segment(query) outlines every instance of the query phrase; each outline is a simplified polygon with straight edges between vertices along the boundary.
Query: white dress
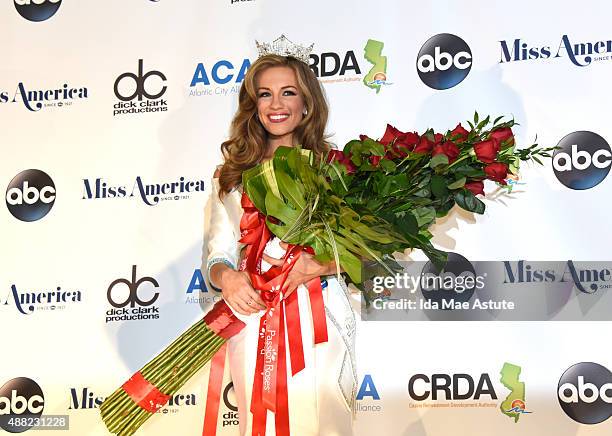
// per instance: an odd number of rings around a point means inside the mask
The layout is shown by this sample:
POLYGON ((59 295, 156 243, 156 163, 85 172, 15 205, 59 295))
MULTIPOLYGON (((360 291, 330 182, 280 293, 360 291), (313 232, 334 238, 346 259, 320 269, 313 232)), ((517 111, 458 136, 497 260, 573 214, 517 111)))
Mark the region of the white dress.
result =
MULTIPOLYGON (((304 351, 305 368, 292 377, 290 369, 289 351, 287 351, 287 376, 290 432, 296 436, 349 436, 353 434, 353 423, 357 385, 354 350, 355 330, 355 314, 350 303, 349 290, 344 282, 339 283, 334 275, 325 278, 327 285, 323 290, 329 342, 314 345, 312 320, 307 289, 303 284, 297 289, 304 351)), ((247 326, 238 334, 228 341, 230 371, 237 400, 241 436, 252 436, 252 415, 250 407, 256 359, 260 317, 266 312, 261 312, 248 316, 235 313, 247 326)), ((240 221, 243 212, 240 201, 242 193, 237 189, 228 194, 220 201, 218 197, 219 188, 218 179, 213 179, 211 197, 211 220, 208 229, 208 246, 207 273, 216 262, 223 262, 235 269, 238 264, 241 245, 238 241, 240 237, 240 221)), ((266 247, 265 253, 277 258, 284 254, 277 238, 273 238, 266 247)), ((275 434, 274 413, 267 411, 266 436, 275 434)), ((265 270, 270 266, 264 261, 261 266, 265 270)), ((210 286, 217 287, 209 281, 210 286)))

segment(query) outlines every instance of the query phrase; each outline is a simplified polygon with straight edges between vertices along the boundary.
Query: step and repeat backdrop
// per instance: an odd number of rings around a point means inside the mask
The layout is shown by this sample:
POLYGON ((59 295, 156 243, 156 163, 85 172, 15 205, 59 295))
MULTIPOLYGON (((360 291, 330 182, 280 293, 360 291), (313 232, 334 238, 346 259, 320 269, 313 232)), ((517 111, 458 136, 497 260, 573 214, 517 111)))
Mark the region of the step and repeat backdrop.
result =
MULTIPOLYGON (((2 431, 10 431, 9 415, 67 415, 71 435, 107 435, 97 410, 103 399, 202 315, 221 294, 206 287, 201 267, 206 251, 210 181, 237 104, 237 95, 245 73, 256 57, 255 41, 272 41, 283 33, 293 42, 315 46, 309 62, 325 88, 331 111, 328 130, 338 147, 360 134, 381 137, 388 122, 403 131, 448 130, 478 114, 515 118, 518 145, 560 146, 552 160, 524 166, 519 177, 508 179, 509 190, 486 184, 486 213, 480 216, 456 210, 434 226, 434 245, 472 260, 500 262, 508 271, 503 282, 523 285, 522 297, 541 312, 512 320, 494 316, 475 321, 428 317, 382 322, 359 320, 356 349, 358 377, 355 435, 608 435, 612 429, 612 394, 611 305, 606 298, 612 274, 607 267, 579 269, 579 263, 612 261, 610 221, 612 190, 611 111, 612 35, 609 24, 612 5, 604 1, 458 1, 404 2, 251 0, 180 1, 4 0, 0 6, 0 191, 6 195, 0 210, 0 418, 2 431), (541 291, 544 283, 564 285, 564 295, 541 291), (554 260, 558 268, 543 270, 536 263, 554 260)), ((140 430, 140 434, 201 434, 208 374, 205 367, 140 430)), ((218 434, 238 435, 238 414, 230 378, 225 374, 218 434)), ((420 253, 410 253, 410 259, 425 259, 420 253)))

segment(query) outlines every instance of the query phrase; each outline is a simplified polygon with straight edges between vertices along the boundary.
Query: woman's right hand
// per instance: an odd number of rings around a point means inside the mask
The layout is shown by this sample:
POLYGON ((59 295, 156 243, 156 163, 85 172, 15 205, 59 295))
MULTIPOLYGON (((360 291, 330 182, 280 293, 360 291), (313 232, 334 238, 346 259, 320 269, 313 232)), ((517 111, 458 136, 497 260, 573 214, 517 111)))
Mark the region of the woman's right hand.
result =
POLYGON ((226 302, 237 312, 243 315, 249 315, 258 312, 267 308, 257 291, 253 289, 248 274, 243 271, 236 271, 224 264, 219 264, 225 267, 219 274, 220 278, 218 282, 221 286, 223 297, 226 302))

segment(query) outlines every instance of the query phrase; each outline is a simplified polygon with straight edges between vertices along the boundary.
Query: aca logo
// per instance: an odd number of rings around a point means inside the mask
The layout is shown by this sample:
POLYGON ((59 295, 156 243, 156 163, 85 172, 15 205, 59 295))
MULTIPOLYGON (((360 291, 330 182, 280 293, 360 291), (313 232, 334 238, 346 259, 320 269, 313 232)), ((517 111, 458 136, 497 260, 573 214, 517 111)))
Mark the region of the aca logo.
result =
POLYGON ((601 183, 609 173, 612 162, 612 150, 606 140, 599 135, 589 131, 578 131, 569 134, 562 138, 553 154, 553 166, 554 174, 561 183, 570 189, 579 190, 589 189, 601 183))
POLYGON ((30 21, 37 22, 46 20, 54 15, 59 9, 62 0, 14 0, 14 4, 17 11, 22 17, 30 21))
POLYGON ((239 417, 233 382, 229 382, 223 390, 223 400, 225 407, 229 410, 222 414, 222 427, 239 426, 239 417))
POLYGON ((49 311, 62 310, 66 308, 68 304, 82 302, 82 291, 76 290, 72 291, 64 290, 59 286, 52 290, 41 290, 19 291, 16 285, 13 284, 2 305, 9 305, 9 301, 12 299, 18 312, 24 315, 28 315, 38 311, 49 311))
POLYGON ((472 56, 471 49, 465 41, 456 35, 446 33, 442 33, 434 36, 427 40, 418 53, 416 65, 418 74, 421 80, 428 86, 433 89, 442 90, 451 88, 462 82, 470 72, 472 64, 472 56))
POLYGON ((86 87, 78 88, 71 87, 65 82, 62 87, 49 89, 28 89, 24 83, 20 82, 17 86, 16 90, 12 93, 0 90, 0 103, 13 103, 22 102, 28 111, 35 112, 44 108, 48 108, 52 107, 57 108, 71 106, 76 99, 84 99, 88 98, 88 91, 86 87))
POLYGON ((557 393, 560 406, 565 413, 573 420, 582 424, 597 424, 607 420, 612 414, 612 373, 605 367, 599 364, 591 362, 581 362, 572 366, 565 371, 559 380, 557 393))
POLYGON ((21 172, 12 179, 8 186, 6 193, 6 204, 9 211, 14 217, 22 221, 29 222, 36 221, 46 216, 50 211, 54 204, 56 196, 56 191, 54 183, 50 176, 41 170, 35 169, 29 169, 21 172))
POLYGON ((221 299, 220 291, 215 290, 210 296, 202 272, 199 268, 195 269, 186 291, 187 295, 186 303, 208 303, 212 304, 221 299), (194 291, 198 293, 194 296, 194 291))
POLYGON ((45 404, 44 395, 42 389, 34 380, 24 377, 20 377, 7 381, 0 389, 0 427, 6 431, 12 433, 18 433, 23 432, 33 427, 33 421, 24 423, 21 417, 36 418, 41 417, 45 404))
POLYGON ((505 362, 500 373, 501 377, 500 381, 506 388, 510 390, 510 393, 500 405, 500 412, 512 419, 517 423, 522 415, 533 413, 530 411, 526 410, 525 395, 525 383, 520 380, 522 368, 519 366, 505 362))
POLYGON ((125 185, 118 185, 109 183, 102 178, 96 178, 95 180, 83 179, 84 185, 82 200, 92 200, 122 198, 140 198, 145 205, 152 206, 156 205, 163 201, 178 200, 189 199, 192 192, 203 192, 205 188, 205 184, 203 180, 188 180, 182 176, 177 180, 167 183, 155 183, 147 184, 138 175, 131 186, 125 185))
POLYGON ((129 114, 157 112, 164 112, 168 110, 167 100, 161 99, 167 90, 165 73, 156 70, 144 71, 144 63, 143 59, 139 59, 137 73, 129 72, 125 72, 118 76, 114 83, 114 94, 119 101, 113 107, 113 116, 129 114))
POLYGON ((356 406, 356 410, 362 412, 378 412, 382 411, 382 406, 376 403, 372 404, 363 404, 367 399, 374 401, 380 401, 380 396, 374 383, 372 376, 369 374, 365 374, 357 394, 356 397, 357 402, 356 406))
POLYGON ((189 96, 196 97, 214 95, 221 95, 225 96, 238 93, 240 88, 240 84, 243 80, 247 71, 251 64, 249 59, 245 58, 240 61, 234 62, 225 59, 216 61, 215 63, 198 63, 194 72, 190 85, 190 89, 189 96))
POLYGON ((159 308, 153 305, 159 297, 159 292, 155 291, 159 287, 159 283, 155 278, 147 276, 137 279, 137 266, 133 264, 132 269, 131 279, 120 278, 111 282, 107 290, 107 300, 114 309, 109 309, 106 313, 106 323, 120 321, 126 321, 155 319, 159 319, 159 308))

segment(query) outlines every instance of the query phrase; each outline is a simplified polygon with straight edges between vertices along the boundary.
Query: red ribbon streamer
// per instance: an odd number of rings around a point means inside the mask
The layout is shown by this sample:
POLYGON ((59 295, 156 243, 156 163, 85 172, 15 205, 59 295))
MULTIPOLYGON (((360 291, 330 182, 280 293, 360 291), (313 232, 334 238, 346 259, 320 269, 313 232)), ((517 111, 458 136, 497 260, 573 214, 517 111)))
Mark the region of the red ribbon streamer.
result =
POLYGON ((213 357, 210 370, 204 421, 202 436, 216 436, 218 414, 222 385, 226 354, 227 343, 224 343, 223 345, 213 357))
POLYGON ((143 409, 151 413, 157 412, 160 408, 164 406, 170 398, 170 396, 162 393, 152 384, 138 371, 132 375, 132 377, 122 385, 122 389, 126 392, 131 399, 143 409))
MULTIPOLYGON (((267 312, 260 320, 260 335, 258 343, 251 407, 253 418, 252 436, 265 436, 267 409, 275 413, 275 429, 278 436, 290 435, 289 424, 285 336, 285 321, 287 325, 287 332, 292 374, 293 376, 305 367, 297 291, 293 292, 285 299, 287 291, 286 278, 304 250, 312 254, 312 250, 299 246, 289 245, 281 266, 272 266, 266 273, 261 273, 261 262, 263 253, 271 234, 266 225, 266 217, 258 211, 247 196, 243 194, 241 201, 244 212, 241 222, 241 242, 248 244, 243 268, 249 273, 253 287, 261 292, 261 296, 267 307, 267 312), (285 320, 285 309, 288 315, 285 320)), ((308 283, 312 314, 315 344, 327 341, 327 328, 320 279, 316 278, 308 283)))

